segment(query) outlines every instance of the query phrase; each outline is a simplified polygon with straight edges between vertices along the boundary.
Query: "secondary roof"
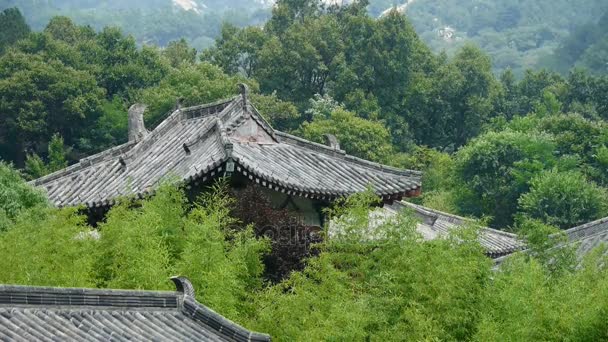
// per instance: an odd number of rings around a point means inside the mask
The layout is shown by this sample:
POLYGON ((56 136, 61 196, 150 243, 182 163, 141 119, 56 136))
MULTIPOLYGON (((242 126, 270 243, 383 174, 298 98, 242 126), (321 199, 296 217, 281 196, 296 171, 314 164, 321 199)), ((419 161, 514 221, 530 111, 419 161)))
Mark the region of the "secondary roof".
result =
MULTIPOLYGON (((431 240, 442 236, 446 236, 449 232, 473 221, 468 219, 411 203, 403 202, 396 202, 392 205, 386 208, 386 210, 399 211, 407 208, 411 209, 420 220, 417 229, 420 234, 427 240, 431 240)), ((485 250, 487 255, 492 258, 498 258, 510 254, 523 248, 523 243, 519 240, 515 234, 509 233, 486 227, 482 227, 479 233, 479 243, 485 250)))

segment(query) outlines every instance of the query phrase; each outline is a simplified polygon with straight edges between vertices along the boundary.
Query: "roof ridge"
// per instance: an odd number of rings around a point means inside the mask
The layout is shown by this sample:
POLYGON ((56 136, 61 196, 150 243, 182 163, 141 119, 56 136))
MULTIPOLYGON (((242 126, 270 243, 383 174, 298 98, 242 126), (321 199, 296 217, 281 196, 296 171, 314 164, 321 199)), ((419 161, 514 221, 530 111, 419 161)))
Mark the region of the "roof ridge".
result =
POLYGON ((127 152, 139 143, 135 141, 131 141, 115 146, 100 152, 80 159, 78 162, 71 165, 66 168, 62 169, 28 182, 34 186, 38 186, 62 177, 74 171, 77 171, 90 166, 94 163, 105 160, 117 157, 127 152), (112 158, 105 158, 110 157, 112 158))
POLYGON ((402 176, 422 176, 423 172, 406 169, 403 169, 365 160, 348 154, 343 149, 336 149, 326 145, 304 139, 300 137, 287 133, 279 131, 275 131, 277 136, 288 139, 280 141, 293 145, 311 149, 318 152, 321 152, 334 157, 338 156, 362 166, 402 176))
POLYGON ((323 152, 327 154, 332 156, 341 155, 346 155, 345 151, 341 149, 336 149, 326 145, 304 139, 295 135, 280 131, 275 131, 276 135, 287 140, 281 140, 279 141, 296 146, 302 147, 306 147, 314 150, 318 152, 323 152))
POLYGON ((237 341, 270 341, 270 335, 259 333, 251 331, 217 313, 210 308, 198 302, 195 298, 195 291, 193 285, 186 277, 180 276, 175 276, 170 278, 174 283, 178 292, 182 295, 182 300, 180 304, 180 308, 183 313, 193 318, 214 329, 224 336, 237 341))
POLYGON ((0 285, 0 305, 46 305, 69 306, 81 307, 82 306, 122 307, 149 308, 178 308, 178 302, 177 298, 179 293, 175 291, 146 291, 126 290, 83 288, 70 288, 48 287, 13 285, 0 285))
POLYGON ((251 102, 249 101, 247 104, 247 108, 248 110, 250 106, 251 108, 251 116, 266 132, 267 133, 272 136, 273 139, 278 140, 276 136, 279 131, 276 131, 251 102))
MULTIPOLYGON (((473 219, 449 213, 426 207, 412 203, 404 201, 399 201, 398 204, 402 205, 407 206, 416 210, 425 211, 440 218, 447 218, 450 223, 457 223, 455 221, 461 221, 457 224, 462 224, 463 221, 473 223, 477 222, 473 219)), ((483 231, 489 231, 493 233, 513 238, 517 238, 517 234, 507 232, 499 230, 482 225, 483 231)))
POLYGON ((234 96, 230 98, 226 98, 210 103, 193 106, 181 108, 180 109, 183 114, 182 119, 186 119, 185 120, 199 117, 203 117, 215 115, 221 113, 225 108, 225 107, 218 111, 212 112, 211 109, 228 105, 235 102, 240 96, 234 96), (194 112, 195 115, 190 115, 194 112))
MULTIPOLYGON (((576 233, 587 231, 597 227, 597 226, 608 222, 608 217, 604 217, 575 227, 565 230, 562 232, 567 234, 569 238, 570 238, 576 235, 576 233)), ((592 232, 591 234, 587 235, 580 236, 577 238, 583 238, 597 234, 598 232, 592 232)))

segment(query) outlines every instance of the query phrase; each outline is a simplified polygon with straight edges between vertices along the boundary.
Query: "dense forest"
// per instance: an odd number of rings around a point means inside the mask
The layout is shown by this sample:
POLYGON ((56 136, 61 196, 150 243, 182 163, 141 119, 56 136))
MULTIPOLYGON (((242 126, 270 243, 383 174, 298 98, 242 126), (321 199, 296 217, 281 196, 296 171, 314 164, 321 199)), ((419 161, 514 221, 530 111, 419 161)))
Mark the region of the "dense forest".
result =
MULTIPOLYGON (((199 52, 189 38, 142 42, 117 27, 82 25, 65 16, 51 17, 43 28, 31 27, 18 9, 8 8, 0 14, 0 247, 0 283, 150 289, 169 289, 168 276, 179 273, 190 277, 204 302, 228 317, 280 340, 391 340, 406 336, 413 340, 590 340, 607 339, 608 275, 603 249, 578 261, 570 248, 551 248, 564 239, 551 234, 608 215, 608 76, 602 72, 566 68, 560 73, 540 70, 494 72, 492 57, 474 45, 465 44, 452 53, 436 53, 421 39, 408 17, 394 9, 379 17, 370 14, 367 0, 339 7, 312 0, 279 0, 264 25, 239 26, 223 23, 212 46, 199 52), (329 213, 350 232, 319 243, 301 268, 277 280, 269 276, 263 260, 273 249, 271 242, 254 234, 255 229, 234 219, 239 203, 221 183, 191 205, 180 188, 167 184, 154 197, 114 207, 98 228, 89 227, 79 209, 53 209, 42 194, 24 182, 76 163, 80 158, 127 141, 127 107, 136 102, 147 103, 146 126, 152 128, 165 118, 179 97, 186 106, 213 101, 235 95, 237 82, 246 82, 253 91, 252 101, 274 128, 322 143, 324 133, 334 134, 349 154, 375 161, 424 171, 422 196, 414 200, 428 207, 476 218, 495 228, 516 232, 528 242, 531 252, 510 258, 496 273, 477 241, 478 228, 474 224, 443 239, 423 243, 415 230, 416 219, 406 213, 381 227, 386 240, 358 244, 375 200, 368 192, 340 201, 329 213)), ((570 64, 577 66, 602 45, 598 34, 570 64)))
MULTIPOLYGON (((407 16, 422 39, 436 54, 444 50, 452 57, 464 44, 473 43, 481 47, 493 59, 493 70, 498 74, 510 68, 519 79, 528 68, 547 68, 566 75, 572 66, 583 67, 599 74, 607 74, 608 46, 603 15, 608 16, 608 4, 602 0, 561 1, 549 0, 467 0, 461 1, 429 0, 370 0, 367 9, 369 15, 376 18, 386 15, 394 7, 407 16)), ((34 30, 42 30, 53 16, 61 15, 71 17, 76 23, 90 25, 98 31, 107 25, 120 27, 125 33, 133 35, 139 45, 150 44, 165 46, 171 41, 183 38, 192 46, 201 50, 213 45, 215 39, 220 35, 222 23, 227 22, 239 27, 254 25, 262 27, 270 17, 274 0, 159 0, 143 1, 137 0, 119 1, 115 0, 93 1, 49 0, 0 0, 0 10, 18 6, 34 30)), ((352 0, 324 0, 324 8, 329 8, 337 4, 350 4, 352 0)))

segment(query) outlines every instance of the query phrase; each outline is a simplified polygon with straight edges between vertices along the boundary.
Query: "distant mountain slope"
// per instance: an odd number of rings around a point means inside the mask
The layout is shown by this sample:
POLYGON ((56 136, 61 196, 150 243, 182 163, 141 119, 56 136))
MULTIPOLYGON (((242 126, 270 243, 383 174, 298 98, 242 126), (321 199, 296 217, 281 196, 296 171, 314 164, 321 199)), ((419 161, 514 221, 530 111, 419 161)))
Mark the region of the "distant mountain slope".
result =
POLYGON ((467 41, 472 41, 480 45, 493 57, 495 69, 500 70, 511 68, 518 72, 525 68, 536 67, 544 57, 550 55, 563 39, 569 35, 576 27, 589 22, 596 22, 608 7, 608 0, 461 0, 416 0, 406 10, 408 16, 423 39, 437 51, 445 49, 449 52, 467 41))
POLYGON ((573 67, 578 67, 585 68, 597 74, 608 74, 608 10, 598 22, 590 22, 580 26, 573 31, 567 38, 562 41, 559 47, 550 58, 548 58, 545 64, 546 66, 563 72, 573 67))
MULTIPOLYGON (((526 68, 551 66, 561 70, 568 68, 563 65, 580 65, 584 63, 575 61, 557 62, 551 57, 558 46, 568 44, 567 40, 576 29, 587 24, 595 26, 602 14, 608 11, 608 1, 603 0, 371 0, 368 11, 374 16, 380 16, 394 7, 407 14, 420 36, 437 52, 444 50, 451 53, 467 42, 474 42, 491 54, 496 72, 511 68, 518 74, 526 68)), ((165 45, 169 41, 184 37, 199 50, 213 44, 213 39, 218 36, 222 21, 227 21, 239 26, 263 24, 270 16, 271 9, 276 0, 44 0, 0 0, 0 9, 16 6, 20 8, 33 28, 39 30, 43 28, 50 17, 56 15, 68 15, 80 24, 87 23, 98 29, 108 25, 115 25, 134 35, 140 43, 165 45)), ((588 64, 601 65, 604 59, 597 57, 608 43, 607 38, 596 43, 587 53, 588 64)), ((354 0, 320 0, 328 4, 349 4, 354 0)))
POLYGON ((52 16, 61 15, 68 16, 80 24, 87 24, 97 29, 101 29, 106 26, 117 26, 135 37, 139 43, 153 44, 164 46, 170 41, 184 38, 192 45, 200 50, 210 46, 219 34, 222 22, 226 21, 238 26, 261 25, 269 18, 271 3, 267 0, 104 0, 100 1, 90 0, 0 0, 0 10, 11 7, 18 7, 27 19, 30 26, 35 30, 42 30, 52 16))

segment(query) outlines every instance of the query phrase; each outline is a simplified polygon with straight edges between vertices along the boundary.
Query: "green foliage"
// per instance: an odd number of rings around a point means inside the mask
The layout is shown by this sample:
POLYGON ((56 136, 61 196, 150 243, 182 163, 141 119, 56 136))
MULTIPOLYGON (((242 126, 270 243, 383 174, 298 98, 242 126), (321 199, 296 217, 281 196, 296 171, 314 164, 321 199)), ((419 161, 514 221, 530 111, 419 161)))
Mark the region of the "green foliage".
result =
POLYGON ((489 264, 482 254, 474 230, 465 230, 456 236, 424 244, 415 231, 416 221, 406 213, 395 220, 377 228, 376 235, 380 239, 370 241, 368 228, 369 206, 375 198, 365 193, 353 197, 338 205, 333 212, 343 234, 334 235, 322 245, 320 255, 312 260, 304 271, 294 273, 282 283, 266 290, 258 298, 258 312, 252 324, 256 329, 269 332, 276 338, 290 340, 333 340, 350 339, 393 340, 401 338, 440 340, 465 339, 474 332, 477 315, 473 307, 482 296, 489 271, 489 264))
POLYGON ((86 72, 75 70, 56 60, 48 61, 38 55, 30 55, 15 51, 11 51, 0 57, 0 91, 3 97, 0 107, 0 111, 6 114, 0 125, 3 136, 0 152, 3 158, 23 164, 25 148, 40 151, 54 133, 59 133, 69 144, 73 144, 81 131, 97 118, 104 90, 98 87, 94 78, 86 72))
POLYGON ((48 157, 49 161, 48 166, 50 172, 57 171, 67 167, 66 153, 63 138, 58 134, 54 134, 51 138, 48 148, 48 157))
POLYGON ((258 27, 248 27, 241 29, 233 25, 227 24, 223 24, 220 35, 215 41, 215 46, 205 50, 201 56, 201 60, 210 62, 220 67, 229 74, 233 74, 241 72, 250 77, 257 67, 260 56, 260 50, 267 39, 262 29, 258 27))
POLYGON ((26 158, 24 171, 30 178, 35 179, 59 170, 64 169, 67 165, 66 155, 67 155, 63 139, 59 134, 54 134, 51 138, 48 147, 48 163, 46 163, 35 153, 27 156, 26 158))
POLYGON ((256 2, 241 0, 222 1, 216 0, 192 1, 199 6, 197 11, 184 9, 173 2, 164 0, 137 1, 84 1, 56 0, 41 2, 37 0, 3 0, 0 4, 0 9, 16 6, 21 10, 34 29, 38 30, 44 27, 50 18, 57 16, 66 16, 72 18, 76 23, 90 25, 96 30, 100 30, 107 26, 117 26, 127 33, 134 36, 139 44, 152 44, 166 47, 170 42, 183 38, 190 44, 201 50, 212 45, 214 39, 218 34, 222 23, 226 22, 238 25, 259 25, 267 19, 270 13, 270 9, 256 2))
POLYGON ((237 77, 230 77, 223 73, 221 69, 208 63, 202 63, 193 65, 183 64, 178 68, 173 69, 157 86, 146 89, 141 95, 141 101, 148 106, 145 119, 150 129, 164 119, 166 114, 174 108, 178 99, 182 99, 182 105, 187 106, 207 103, 228 97, 236 92, 236 85, 242 80, 237 77))
POLYGON ((404 156, 398 166, 403 168, 423 171, 422 182, 424 189, 421 196, 412 200, 427 207, 450 213, 455 213, 459 211, 456 202, 454 191, 457 191, 457 181, 454 176, 455 170, 455 162, 451 155, 437 151, 427 147, 416 147, 411 153, 404 156))
POLYGON ((301 120, 301 115, 295 106, 289 102, 280 100, 275 93, 269 95, 253 94, 250 97, 252 102, 258 110, 271 125, 275 129, 283 131, 290 131, 297 128, 301 120))
POLYGON ((607 176, 602 158, 605 147, 608 143, 608 129, 605 122, 587 119, 578 114, 556 114, 543 117, 532 115, 516 119, 508 124, 509 128, 522 132, 534 132, 550 134, 556 145, 555 154, 562 158, 562 162, 572 160, 577 168, 591 179, 601 184, 606 184, 607 176))
POLYGON ((608 70, 605 63, 608 62, 608 35, 605 31, 606 24, 608 24, 608 11, 604 8, 604 15, 598 20, 589 21, 573 29, 568 36, 561 40, 560 45, 547 61, 546 64, 564 72, 574 67, 584 68, 596 74, 606 74, 608 70))
POLYGON ((38 154, 34 153, 27 156, 25 161, 24 170, 23 170, 27 178, 36 179, 41 178, 49 173, 46 165, 44 161, 38 154))
POLYGON ((94 253, 98 243, 90 233, 92 229, 85 224, 85 217, 78 215, 76 209, 33 209, 23 212, 15 219, 15 223, 5 232, 0 233, 0 251, 4 257, 0 259, 0 282, 7 284, 20 284, 71 287, 90 287, 95 285, 92 276, 93 271, 94 253))
POLYGON ((177 67, 183 63, 190 64, 194 64, 196 57, 197 53, 196 49, 190 47, 185 39, 182 38, 181 40, 169 42, 168 46, 162 51, 162 55, 168 59, 173 67, 177 67))
POLYGON ((103 100, 101 106, 101 114, 94 125, 92 130, 87 135, 83 135, 79 140, 79 144, 83 149, 90 150, 101 150, 122 144, 128 140, 128 114, 126 106, 123 99, 119 96, 115 96, 110 100, 103 100))
POLYGON ((301 134, 304 138, 324 144, 324 134, 332 134, 336 136, 340 143, 340 147, 349 153, 364 159, 382 162, 388 162, 393 151, 393 147, 390 143, 390 133, 381 122, 368 120, 358 117, 353 113, 341 108, 339 108, 331 112, 329 118, 320 118, 311 122, 305 122, 301 128, 301 134))
POLYGON ((95 152, 126 140, 126 107, 141 89, 156 85, 170 70, 169 60, 161 56, 161 52, 156 48, 145 46, 138 48, 133 38, 122 34, 117 28, 106 28, 97 34, 91 27, 75 25, 68 17, 54 17, 41 33, 33 33, 15 44, 14 48, 0 57, 0 88, 3 98, 0 110, 7 115, 0 125, 0 155, 5 159, 13 161, 19 166, 23 166, 26 154, 36 153, 46 158, 46 148, 53 134, 58 133, 65 139, 66 146, 74 151, 70 158, 77 159, 83 155, 95 152), (123 112, 124 120, 117 116, 116 112, 123 112))
POLYGON ((8 228, 15 219, 23 212, 29 209, 47 206, 47 200, 41 191, 33 188, 26 183, 18 172, 10 165, 0 161, 0 233, 8 228))
MULTIPOLYGON (((575 3, 566 0, 480 1, 471 0, 456 2, 445 0, 417 0, 409 4, 406 11, 420 37, 436 51, 447 50, 450 55, 464 44, 474 42, 483 48, 495 61, 494 70, 500 72, 511 69, 518 77, 527 69, 544 65, 548 56, 575 30, 577 23, 595 23, 607 9, 605 1, 599 0, 582 0, 575 3), (437 33, 447 28, 454 30, 452 37, 437 33)), ((569 41, 575 41, 585 46, 585 34, 573 34, 569 41)), ((562 50, 555 54, 559 57, 567 55, 569 51, 562 50)))
POLYGON ((474 46, 465 46, 450 62, 444 63, 432 74, 428 76, 421 76, 411 87, 406 99, 408 115, 407 121, 417 143, 445 150, 449 149, 453 150, 462 146, 469 140, 479 134, 482 126, 492 115, 495 99, 498 95, 499 86, 491 71, 490 59, 474 46))
POLYGON ((532 179, 529 192, 523 195, 519 200, 520 211, 525 215, 542 221, 550 225, 565 229, 577 226, 600 218, 608 214, 608 209, 606 205, 606 191, 594 184, 587 181, 583 175, 577 172, 559 172, 555 170, 550 170, 542 173, 532 179))
POLYGON ((516 211, 518 198, 529 189, 529 179, 540 171, 555 164, 553 153, 555 146, 550 136, 537 133, 526 133, 507 130, 500 132, 489 132, 475 139, 457 153, 455 175, 462 183, 458 201, 458 205, 464 213, 480 216, 485 215, 492 217, 492 224, 499 227, 504 227, 511 224, 516 211))
MULTIPOLYGON (((262 257, 268 250, 268 241, 255 238, 251 227, 242 227, 230 214, 234 200, 226 196, 226 186, 220 184, 201 196, 191 208, 181 190, 164 184, 152 198, 136 202, 125 202, 111 209, 106 222, 93 231, 75 209, 32 208, 21 211, 8 230, 0 232, 0 283, 88 287, 93 286, 141 289, 171 289, 167 278, 173 274, 183 274, 191 279, 197 292, 198 300, 249 328, 270 333, 275 340, 497 340, 603 340, 606 336, 605 308, 608 304, 608 277, 605 248, 598 248, 579 263, 572 248, 561 246, 568 238, 538 221, 523 219, 517 225, 530 250, 504 260, 498 271, 491 271, 492 262, 485 256, 478 242, 479 230, 473 225, 456 230, 441 239, 426 241, 416 232, 417 222, 407 211, 370 229, 370 210, 379 199, 370 191, 339 201, 328 213, 334 220, 326 240, 318 246, 318 254, 310 258, 302 271, 294 272, 281 283, 262 286, 262 257)), ((421 151, 419 161, 442 159, 421 151)))
POLYGON ((268 240, 256 238, 251 227, 242 227, 229 215, 233 201, 226 193, 225 186, 217 186, 199 199, 191 210, 183 191, 168 185, 161 186, 153 197, 139 202, 125 201, 110 210, 105 221, 95 229, 86 224, 86 217, 78 214, 78 208, 58 210, 44 207, 45 199, 19 179, 15 171, 3 165, 1 179, 9 184, 0 184, 0 202, 3 210, 0 217, 9 217, 11 221, 1 220, 0 243, 0 251, 7 257, 0 260, 0 281, 4 283, 62 286, 94 286, 127 289, 171 289, 169 277, 178 273, 189 277, 198 291, 199 299, 228 316, 235 318, 249 313, 255 308, 248 303, 253 290, 261 288, 264 268, 261 257, 269 250, 268 240))
POLYGON ((563 276, 567 272, 572 271, 577 266, 576 245, 567 245, 569 238, 567 234, 557 228, 545 224, 541 221, 524 217, 520 217, 517 226, 519 235, 525 241, 527 249, 524 256, 530 261, 538 262, 549 272, 548 276, 555 277, 563 276))
POLYGON ((203 195, 193 210, 188 216, 185 231, 185 246, 181 259, 177 264, 177 269, 180 274, 187 275, 201 295, 201 299, 228 317, 236 317, 250 311, 252 307, 247 304, 248 292, 252 289, 259 288, 261 284, 261 278, 264 268, 261 262, 261 255, 268 251, 269 244, 267 240, 259 240, 255 237, 251 226, 240 230, 233 230, 236 220, 229 216, 234 200, 227 196, 225 187, 216 186, 210 193, 203 195))
POLYGON ((485 304, 481 307, 482 315, 475 339, 483 341, 524 340, 572 340, 576 341, 595 340, 602 340, 606 338, 606 322, 603 317, 606 309, 606 294, 608 293, 606 268, 600 265, 605 262, 604 249, 600 249, 586 257, 580 269, 574 272, 565 273, 558 277, 535 259, 529 260, 523 256, 511 258, 495 275, 491 289, 487 294, 485 304))
POLYGON ((30 28, 18 8, 5 8, 0 14, 0 54, 2 54, 6 48, 21 39, 26 37, 30 32, 30 28))
MULTIPOLYGON (((164 222, 174 217, 164 217, 154 210, 146 210, 146 207, 130 210, 128 202, 115 207, 108 213, 106 222, 100 225, 101 237, 99 243, 101 256, 95 269, 101 286, 113 288, 134 289, 170 289, 170 284, 166 281, 172 274, 168 237, 162 234, 164 222)), ((165 200, 164 196, 152 198, 152 205, 157 201, 163 201, 164 209, 179 209, 180 204, 165 200)), ((171 228, 178 230, 180 226, 171 228)), ((175 215, 179 215, 179 211, 177 210, 175 215)), ((164 213, 171 213, 171 211, 164 211, 164 213)))

